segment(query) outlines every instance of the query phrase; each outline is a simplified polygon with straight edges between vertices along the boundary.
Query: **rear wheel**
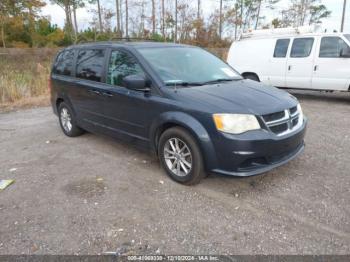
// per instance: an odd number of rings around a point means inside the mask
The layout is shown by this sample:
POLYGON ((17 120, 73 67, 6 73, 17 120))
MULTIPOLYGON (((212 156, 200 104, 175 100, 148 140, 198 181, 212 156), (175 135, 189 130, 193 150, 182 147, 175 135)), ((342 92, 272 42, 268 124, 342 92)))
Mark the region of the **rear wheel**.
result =
POLYGON ((251 73, 246 73, 248 74, 244 74, 243 76, 245 79, 249 79, 255 81, 260 82, 260 81, 259 77, 255 74, 251 73))
POLYGON ((75 137, 80 135, 84 133, 82 129, 77 126, 75 117, 72 110, 71 109, 66 103, 62 102, 61 102, 58 107, 58 112, 60 125, 64 134, 70 137, 75 137))
POLYGON ((202 155, 196 142, 192 136, 184 129, 179 127, 175 127, 167 130, 161 135, 158 148, 158 153, 162 166, 170 177, 177 182, 188 185, 191 185, 199 183, 201 179, 206 176, 203 165, 202 155))

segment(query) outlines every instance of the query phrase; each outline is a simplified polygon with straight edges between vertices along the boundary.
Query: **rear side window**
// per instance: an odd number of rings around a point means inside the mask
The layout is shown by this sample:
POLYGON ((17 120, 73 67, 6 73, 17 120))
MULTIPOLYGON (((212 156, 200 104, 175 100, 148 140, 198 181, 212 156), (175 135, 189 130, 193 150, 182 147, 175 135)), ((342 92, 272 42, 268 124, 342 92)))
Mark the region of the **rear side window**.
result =
POLYGON ((299 58, 307 57, 310 55, 312 48, 314 40, 314 38, 297 38, 295 39, 294 39, 291 51, 291 53, 290 57, 299 58))
POLYGON ((290 41, 290 39, 278 39, 276 42, 274 53, 274 57, 278 58, 282 58, 286 57, 287 52, 290 41))
POLYGON ((85 49, 79 51, 77 60, 76 75, 79 78, 90 80, 92 81, 101 82, 101 78, 103 73, 103 69, 104 61, 105 50, 100 49, 88 50, 90 49, 85 49))
POLYGON ((110 84, 118 86, 123 86, 122 81, 125 76, 134 75, 140 75, 145 76, 145 74, 141 67, 137 61, 134 57, 127 53, 122 51, 115 50, 111 52, 111 55, 108 68, 108 70, 107 83, 110 84))
POLYGON ((72 50, 68 50, 70 51, 64 51, 59 54, 54 65, 53 69, 53 73, 61 75, 65 75, 70 76, 73 68, 74 51, 72 50))
POLYGON ((344 40, 338 37, 323 37, 321 41, 319 57, 324 58, 336 58, 340 57, 341 50, 344 50, 349 48, 349 47, 345 42, 344 40))

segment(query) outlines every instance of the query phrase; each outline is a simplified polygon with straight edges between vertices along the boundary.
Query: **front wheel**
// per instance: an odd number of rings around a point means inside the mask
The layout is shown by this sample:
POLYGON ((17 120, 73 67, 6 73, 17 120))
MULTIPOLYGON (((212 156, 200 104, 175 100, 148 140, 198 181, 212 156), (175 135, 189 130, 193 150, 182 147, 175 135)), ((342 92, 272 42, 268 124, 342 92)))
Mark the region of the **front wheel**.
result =
POLYGON ((202 156, 201 152, 194 138, 185 129, 178 127, 167 129, 160 137, 158 148, 158 154, 162 166, 170 177, 177 182, 188 185, 191 185, 199 183, 201 179, 205 177, 202 156))
POLYGON ((70 137, 75 137, 80 135, 84 133, 84 132, 81 128, 77 126, 75 117, 72 110, 71 109, 66 103, 63 102, 59 104, 58 109, 58 113, 60 125, 64 134, 70 137))

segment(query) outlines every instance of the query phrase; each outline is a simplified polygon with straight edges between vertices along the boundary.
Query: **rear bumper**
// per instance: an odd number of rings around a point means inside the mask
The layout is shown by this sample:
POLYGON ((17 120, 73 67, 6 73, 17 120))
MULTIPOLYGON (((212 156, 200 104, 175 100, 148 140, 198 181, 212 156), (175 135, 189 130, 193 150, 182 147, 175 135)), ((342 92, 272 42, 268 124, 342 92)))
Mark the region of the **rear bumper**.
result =
POLYGON ((307 122, 306 118, 301 128, 292 134, 282 137, 278 137, 263 131, 252 132, 241 136, 223 135, 219 142, 216 143, 216 149, 218 161, 218 166, 210 170, 211 173, 244 177, 258 175, 285 164, 293 159, 303 152, 305 147, 304 140, 307 122))

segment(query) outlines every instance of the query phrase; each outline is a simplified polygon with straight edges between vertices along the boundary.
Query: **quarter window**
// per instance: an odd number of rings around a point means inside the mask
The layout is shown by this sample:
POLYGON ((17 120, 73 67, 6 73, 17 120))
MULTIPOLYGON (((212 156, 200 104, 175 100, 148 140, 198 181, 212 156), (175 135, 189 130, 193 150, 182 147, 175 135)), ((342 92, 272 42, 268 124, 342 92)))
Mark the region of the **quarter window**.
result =
POLYGON ((344 40, 338 37, 323 37, 321 41, 319 58, 320 57, 323 58, 336 58, 340 57, 341 50, 345 50, 350 48, 349 47, 345 42, 344 40))
POLYGON ((314 40, 314 38, 298 38, 294 39, 293 43, 290 57, 299 58, 307 57, 310 55, 312 48, 314 40))
POLYGON ((123 85, 122 81, 124 77, 131 75, 140 75, 145 76, 145 75, 141 67, 134 57, 125 52, 116 50, 111 52, 111 55, 109 63, 108 70, 107 83, 110 84, 118 86, 123 86, 123 85))
POLYGON ((287 52, 290 41, 290 39, 278 39, 276 42, 276 44, 274 52, 274 57, 278 58, 282 58, 286 57, 287 52))
POLYGON ((70 76, 73 68, 74 51, 72 50, 68 51, 63 51, 62 54, 61 52, 57 58, 53 68, 53 73, 61 75, 65 75, 70 76))
POLYGON ((77 69, 76 76, 79 78, 90 80, 98 82, 101 82, 101 79, 103 72, 104 57, 105 51, 100 49, 91 50, 85 49, 87 50, 80 50, 78 55, 77 62, 77 69))

